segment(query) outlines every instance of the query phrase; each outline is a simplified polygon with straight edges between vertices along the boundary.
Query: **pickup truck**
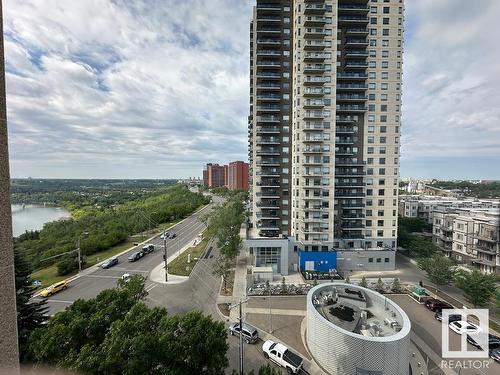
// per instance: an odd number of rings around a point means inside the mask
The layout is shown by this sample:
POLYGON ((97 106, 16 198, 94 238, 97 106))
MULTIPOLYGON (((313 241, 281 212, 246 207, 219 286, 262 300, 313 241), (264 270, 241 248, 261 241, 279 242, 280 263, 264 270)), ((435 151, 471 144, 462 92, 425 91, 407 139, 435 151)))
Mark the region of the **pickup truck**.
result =
POLYGON ((303 359, 296 354, 288 350, 288 348, 282 344, 268 340, 263 344, 262 348, 265 357, 276 363, 278 365, 285 368, 289 374, 295 374, 299 373, 302 368, 303 364, 303 359))

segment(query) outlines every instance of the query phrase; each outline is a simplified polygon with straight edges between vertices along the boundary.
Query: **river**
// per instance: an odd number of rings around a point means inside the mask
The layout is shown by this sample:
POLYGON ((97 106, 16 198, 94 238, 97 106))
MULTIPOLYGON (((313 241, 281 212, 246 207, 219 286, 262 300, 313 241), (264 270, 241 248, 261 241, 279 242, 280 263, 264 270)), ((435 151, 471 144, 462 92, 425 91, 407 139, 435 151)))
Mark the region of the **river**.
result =
POLYGON ((37 230, 42 229, 43 225, 48 222, 70 217, 70 213, 63 208, 57 207, 45 207, 41 205, 30 205, 12 204, 12 214, 13 234, 15 238, 27 230, 37 230))

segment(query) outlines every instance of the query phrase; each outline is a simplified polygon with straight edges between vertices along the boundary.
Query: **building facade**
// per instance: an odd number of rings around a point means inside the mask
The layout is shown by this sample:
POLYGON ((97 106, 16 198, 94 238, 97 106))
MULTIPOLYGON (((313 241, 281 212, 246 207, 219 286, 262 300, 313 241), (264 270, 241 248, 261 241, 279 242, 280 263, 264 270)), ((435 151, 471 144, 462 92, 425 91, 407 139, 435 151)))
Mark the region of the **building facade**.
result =
POLYGON ((448 207, 435 209, 433 213, 433 240, 438 247, 443 251, 444 255, 456 260, 467 267, 477 269, 485 273, 495 273, 500 274, 500 210, 496 209, 480 209, 452 208, 448 207))
POLYGON ((228 168, 227 178, 228 182, 227 186, 230 190, 243 189, 248 189, 248 176, 249 172, 248 163, 241 161, 236 161, 229 163, 228 168))
MULTIPOLYGON (((366 0, 295 0, 291 1, 257 0, 251 27, 251 62, 249 136, 249 147, 251 190, 251 224, 250 238, 286 236, 294 244, 292 248, 309 251, 395 251, 397 234, 397 201, 399 174, 399 147, 403 37, 403 3, 399 0, 373 2, 366 0)), ((369 269, 368 256, 348 265, 348 269, 369 269)), ((393 260, 386 268, 395 268, 393 260)))
POLYGON ((226 185, 227 179, 225 175, 226 169, 218 164, 208 163, 205 168, 203 172, 204 184, 210 188, 215 187, 221 187, 226 185))

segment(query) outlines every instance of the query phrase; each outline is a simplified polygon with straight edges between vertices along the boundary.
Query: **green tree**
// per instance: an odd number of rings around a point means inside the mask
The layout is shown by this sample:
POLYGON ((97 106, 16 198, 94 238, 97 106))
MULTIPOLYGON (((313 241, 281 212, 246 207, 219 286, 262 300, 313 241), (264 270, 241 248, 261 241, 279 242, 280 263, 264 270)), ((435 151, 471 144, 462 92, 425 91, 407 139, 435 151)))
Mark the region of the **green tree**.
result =
POLYGON ((367 281, 365 276, 363 276, 359 284, 359 286, 367 288, 368 286, 367 281))
POLYGON ((403 289, 401 284, 399 278, 394 278, 391 288, 392 291, 396 293, 401 292, 403 289))
POLYGON ((377 283, 375 287, 376 291, 380 293, 386 292, 385 291, 385 286, 381 278, 378 278, 377 283))
POLYGON ((454 279, 455 273, 455 269, 456 263, 451 259, 446 257, 439 254, 436 254, 429 258, 418 258, 418 266, 427 273, 426 274, 430 281, 437 285, 447 285, 454 279))
POLYGON ((409 242, 407 246, 410 256, 415 257, 430 257, 439 251, 438 250, 437 246, 433 243, 431 239, 418 235, 411 235, 409 242))
POLYGON ((493 274, 484 274, 478 270, 474 269, 472 272, 464 271, 459 272, 456 277, 455 283, 464 293, 465 299, 475 307, 481 307, 485 306, 490 302, 497 292, 496 283, 496 276, 493 274))
POLYGON ((25 258, 19 251, 14 251, 15 271, 16 302, 17 314, 17 321, 18 337, 20 360, 23 362, 29 360, 29 355, 27 347, 29 337, 34 330, 40 327, 46 322, 47 318, 45 314, 48 308, 45 301, 35 302, 30 300, 36 288, 35 287, 30 276, 32 270, 30 265, 25 258))
POLYGON ((78 300, 64 311, 56 314, 45 327, 36 329, 30 337, 30 350, 36 363, 54 366, 88 374, 105 375, 134 374, 163 374, 174 375, 191 374, 222 375, 228 364, 226 354, 228 347, 226 330, 223 323, 213 321, 211 317, 203 315, 199 312, 190 312, 183 315, 169 316, 164 308, 149 308, 138 299, 144 289, 137 284, 144 284, 144 280, 132 279, 131 281, 116 288, 103 291, 96 298, 88 300, 78 300))

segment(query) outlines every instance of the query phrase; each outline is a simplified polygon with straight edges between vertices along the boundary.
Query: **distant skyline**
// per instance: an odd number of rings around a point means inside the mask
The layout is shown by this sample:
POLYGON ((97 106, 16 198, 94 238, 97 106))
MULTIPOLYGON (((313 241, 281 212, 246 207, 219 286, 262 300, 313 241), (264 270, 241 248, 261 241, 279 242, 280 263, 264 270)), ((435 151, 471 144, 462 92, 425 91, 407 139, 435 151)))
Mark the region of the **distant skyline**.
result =
MULTIPOLYGON (((170 0, 165 2, 88 0, 84 1, 44 0, 4 0, 4 9, 7 94, 11 172, 12 177, 57 178, 174 178, 201 177, 202 166, 208 162, 226 163, 233 160, 247 160, 248 72, 248 31, 254 0, 170 0)), ((473 2, 457 2, 453 0, 406 1, 402 123, 401 177, 456 179, 500 179, 500 49, 496 47, 500 28, 497 18, 500 13, 500 1, 483 0, 480 7, 473 2)))

